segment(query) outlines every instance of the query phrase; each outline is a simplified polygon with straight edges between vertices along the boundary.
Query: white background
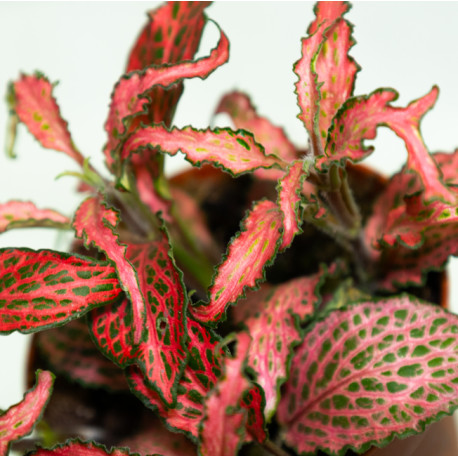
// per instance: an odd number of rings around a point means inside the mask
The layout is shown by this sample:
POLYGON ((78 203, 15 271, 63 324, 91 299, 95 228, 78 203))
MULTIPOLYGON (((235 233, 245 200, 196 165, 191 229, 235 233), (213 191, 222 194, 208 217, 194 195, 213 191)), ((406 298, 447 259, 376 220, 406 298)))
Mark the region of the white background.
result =
MULTIPOLYGON (((63 117, 68 120, 75 144, 101 171, 104 167, 101 150, 106 138, 103 128, 112 87, 123 71, 129 50, 145 21, 145 12, 155 6, 155 2, 49 2, 0 2, 0 92, 5 93, 7 81, 18 77, 20 71, 29 72, 40 69, 53 81, 61 81, 55 92, 63 117)), ((458 3, 370 2, 355 4, 347 17, 354 25, 357 43, 351 53, 363 69, 358 75, 354 94, 364 94, 382 86, 391 86, 400 92, 399 104, 404 105, 428 92, 434 83, 442 89, 436 107, 425 118, 422 125, 425 142, 431 151, 452 151, 458 144, 458 3)), ((296 116, 298 112, 293 87, 296 78, 291 65, 300 57, 300 40, 313 17, 311 2, 217 2, 207 9, 208 15, 219 23, 231 41, 231 60, 203 82, 199 79, 188 81, 174 122, 179 126, 189 124, 202 128, 209 124, 214 107, 223 93, 236 88, 247 91, 260 112, 284 127, 290 136, 299 146, 306 143, 306 133, 296 116)), ((73 177, 54 181, 54 177, 65 170, 76 170, 77 166, 63 154, 41 148, 22 125, 16 148, 19 158, 13 162, 0 155, 1 202, 13 199, 32 200, 41 207, 50 207, 70 215, 79 202, 73 177)), ((16 334, 0 338, 0 408, 5 408, 21 399, 23 390, 23 367, 28 337, 16 334)), ((387 174, 398 170, 407 157, 403 143, 387 129, 379 129, 375 152, 367 162, 387 174)), ((50 230, 20 230, 0 235, 0 247, 13 246, 65 249, 66 240, 50 230)), ((200 55, 206 55, 217 42, 215 27, 209 23, 202 42, 200 55)), ((457 271, 457 260, 451 260, 451 306, 458 311, 457 271)), ((4 102, 0 108, 0 145, 4 145, 7 109, 4 102)), ((174 159, 170 167, 183 167, 183 163, 174 159)))

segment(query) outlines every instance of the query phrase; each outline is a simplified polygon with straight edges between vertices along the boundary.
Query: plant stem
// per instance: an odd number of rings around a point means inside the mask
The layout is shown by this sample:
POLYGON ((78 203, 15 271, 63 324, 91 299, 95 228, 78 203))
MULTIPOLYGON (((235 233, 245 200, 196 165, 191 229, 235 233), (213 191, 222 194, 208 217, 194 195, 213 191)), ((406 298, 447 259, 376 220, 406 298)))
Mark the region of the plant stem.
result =
POLYGON ((260 444, 262 448, 272 455, 275 456, 290 456, 289 453, 285 452, 282 448, 278 446, 273 442, 271 440, 267 439, 263 444, 260 444))

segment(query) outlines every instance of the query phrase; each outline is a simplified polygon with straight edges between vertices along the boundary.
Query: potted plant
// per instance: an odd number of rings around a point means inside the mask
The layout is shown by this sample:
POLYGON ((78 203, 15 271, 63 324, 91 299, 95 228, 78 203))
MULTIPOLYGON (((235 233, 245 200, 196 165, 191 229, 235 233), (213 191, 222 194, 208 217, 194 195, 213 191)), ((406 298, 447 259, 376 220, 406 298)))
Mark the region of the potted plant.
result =
POLYGON ((229 40, 220 28, 218 43, 206 57, 194 58, 206 20, 206 2, 171 2, 153 11, 130 54, 125 75, 115 84, 106 124, 105 160, 112 178, 105 178, 76 147, 53 95, 53 85, 43 74, 23 75, 9 85, 11 153, 17 124, 22 122, 43 147, 61 151, 79 163, 79 172, 65 172, 80 179, 79 191, 86 195, 72 218, 21 200, 0 204, 0 231, 23 227, 46 227, 73 230, 76 238, 68 252, 14 248, 0 249, 0 333, 36 333, 29 367, 36 371, 36 382, 20 402, 0 415, 0 453, 7 454, 12 443, 26 449, 30 444, 22 439, 37 424, 39 444, 29 453, 47 455, 205 454, 209 455, 315 453, 362 453, 423 432, 428 425, 455 411, 458 400, 458 317, 441 307, 444 264, 458 249, 458 153, 429 153, 421 136, 420 121, 437 99, 437 87, 404 107, 392 106, 397 94, 393 89, 379 89, 362 97, 352 94, 358 66, 348 52, 353 45, 352 27, 344 16, 350 6, 340 2, 318 3, 294 67, 299 116, 310 138, 307 149, 296 148, 283 131, 257 112, 247 94, 233 90, 219 101, 216 112, 228 114, 235 128, 173 127, 173 117, 186 78, 206 78, 229 58, 229 40), (387 126, 404 141, 407 153, 406 165, 389 180, 357 164, 372 152, 363 142, 374 138, 379 125, 387 126), (164 173, 164 159, 181 151, 195 168, 169 180, 164 173))

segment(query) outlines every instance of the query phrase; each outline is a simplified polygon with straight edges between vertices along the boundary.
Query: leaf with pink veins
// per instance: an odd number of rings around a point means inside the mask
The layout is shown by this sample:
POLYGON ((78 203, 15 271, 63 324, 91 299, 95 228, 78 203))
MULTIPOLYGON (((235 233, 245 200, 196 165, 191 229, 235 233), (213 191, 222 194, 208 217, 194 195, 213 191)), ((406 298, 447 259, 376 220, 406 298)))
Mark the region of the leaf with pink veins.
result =
POLYGON ((266 400, 264 414, 267 421, 271 419, 275 411, 280 397, 279 392, 281 386, 287 378, 293 349, 301 342, 301 330, 299 324, 312 315, 320 300, 319 290, 326 275, 334 273, 335 267, 324 269, 312 276, 298 278, 277 286, 265 286, 259 290, 248 294, 246 299, 239 302, 231 313, 237 322, 244 323, 252 339, 247 364, 256 372, 256 380, 264 391, 266 400))
POLYGON ((458 318, 439 307, 422 302, 412 296, 404 295, 371 302, 360 302, 331 312, 310 325, 303 343, 293 357, 291 374, 280 403, 278 419, 283 428, 283 436, 286 443, 302 454, 315 454, 319 449, 329 454, 342 454, 350 448, 361 454, 372 445, 383 447, 396 437, 402 438, 423 431, 427 425, 454 411, 458 405, 458 318))
POLYGON ((8 455, 10 443, 15 441, 30 433, 35 425, 41 417, 48 402, 51 395, 54 381, 54 377, 51 372, 38 370, 36 373, 36 383, 34 387, 26 393, 22 401, 17 404, 12 406, 5 412, 0 412, 0 455, 8 455))
POLYGON ((282 250, 288 247, 292 242, 295 236, 301 232, 302 217, 300 207, 302 200, 301 194, 302 194, 303 183, 308 175, 308 170, 310 163, 305 164, 301 159, 291 164, 286 173, 279 181, 277 186, 278 196, 278 201, 277 203, 284 215, 283 222, 283 237, 280 249, 282 250))
POLYGON ((120 160, 117 149, 128 133, 133 131, 138 125, 133 118, 146 113, 151 102, 148 97, 148 93, 152 88, 159 86, 166 88, 187 78, 199 77, 203 80, 217 68, 228 60, 229 43, 227 38, 221 30, 221 35, 217 47, 211 51, 210 56, 193 61, 189 61, 160 67, 149 67, 143 71, 130 73, 122 77, 116 85, 113 93, 108 116, 105 126, 108 136, 108 142, 105 148, 105 155, 108 167, 113 170, 116 163, 120 160))
POLYGON ((111 264, 80 256, 46 250, 33 251, 28 249, 7 248, 0 250, 0 334, 13 332, 30 333, 62 325, 69 321, 80 317, 95 307, 105 305, 116 299, 122 293, 114 268, 111 264))
MULTIPOLYGON (((328 128, 334 115, 339 107, 352 92, 357 65, 346 55, 353 44, 350 25, 340 17, 348 10, 348 4, 341 2, 319 2, 315 9, 316 19, 310 26, 308 30, 309 36, 302 39, 301 58, 294 65, 294 71, 299 78, 295 85, 298 102, 301 111, 298 117, 304 124, 309 134, 313 148, 324 148, 328 128)), ((319 150, 314 152, 319 155, 319 150)))
POLYGON ((158 240, 140 244, 127 244, 126 258, 134 267, 138 277, 140 288, 146 300, 146 322, 143 341, 132 348, 129 337, 132 332, 133 323, 129 321, 128 315, 130 307, 126 304, 122 304, 101 310, 90 315, 90 326, 93 337, 103 353, 121 367, 135 364, 140 367, 146 382, 151 388, 157 391, 163 401, 169 406, 175 403, 177 384, 186 363, 186 347, 185 316, 187 304, 187 297, 181 276, 171 257, 168 239, 165 234, 158 240))
POLYGON ((367 96, 355 97, 347 100, 334 119, 330 129, 326 146, 325 155, 317 159, 317 168, 328 168, 331 163, 343 163, 348 159, 357 162, 365 158, 373 151, 373 147, 366 148, 363 143, 363 139, 373 139, 376 135, 376 128, 381 125, 389 127, 405 142, 408 154, 406 170, 420 176, 424 189, 424 199, 428 201, 438 199, 451 203, 455 202, 455 196, 443 182, 441 178, 441 174, 433 158, 427 150, 420 133, 420 122, 422 118, 435 102, 438 94, 438 88, 434 86, 431 91, 423 97, 410 103, 406 108, 393 107, 388 104, 397 99, 398 95, 393 89, 380 89, 367 96))
POLYGON ((146 127, 140 128, 127 139, 123 146, 121 157, 124 162, 132 155, 149 149, 150 153, 159 150, 163 153, 175 156, 180 150, 190 163, 198 167, 205 163, 209 163, 235 176, 261 168, 270 168, 274 166, 285 169, 286 165, 281 159, 274 156, 266 155, 263 147, 254 140, 252 134, 243 130, 235 131, 225 128, 198 130, 189 126, 181 129, 175 127, 170 130, 161 125, 146 127))
POLYGON ((208 395, 205 401, 204 417, 199 428, 199 454, 210 456, 235 456, 243 442, 246 436, 247 411, 240 405, 244 395, 250 388, 250 383, 243 373, 248 352, 251 342, 250 336, 246 333, 239 333, 237 337, 237 356, 233 358, 225 358, 223 374, 219 379, 215 386, 208 395))
POLYGON ((188 338, 187 347, 189 354, 186 367, 178 385, 177 394, 177 402, 174 407, 166 407, 155 390, 148 387, 140 370, 135 366, 131 366, 125 371, 132 391, 149 409, 156 410, 170 429, 185 433, 191 440, 196 441, 198 437, 198 426, 203 417, 204 400, 208 392, 212 389, 221 373, 221 360, 224 353, 222 349, 218 347, 220 340, 216 334, 189 317, 187 323, 188 338))
POLYGON ((42 74, 37 73, 34 75, 21 75, 20 79, 10 85, 11 94, 9 98, 11 105, 11 109, 18 117, 21 122, 25 124, 30 132, 40 143, 43 147, 63 152, 73 159, 82 166, 84 162, 84 158, 76 148, 69 133, 67 123, 60 115, 60 110, 52 93, 54 85, 42 74))
POLYGON ((145 301, 141 291, 138 276, 133 266, 126 257, 126 245, 121 243, 118 236, 115 232, 119 220, 119 216, 116 211, 102 203, 98 197, 89 197, 80 206, 77 210, 74 217, 73 226, 76 232, 76 236, 84 240, 85 246, 89 248, 91 244, 106 254, 107 258, 114 262, 119 279, 123 288, 131 300, 133 319, 133 335, 134 343, 136 344, 145 339, 146 331, 146 312, 145 301))
POLYGON ((67 217, 54 210, 48 209, 39 209, 32 202, 18 201, 10 201, 0 205, 0 233, 13 228, 36 227, 68 228, 70 221, 67 217))
POLYGON ((65 443, 57 444, 50 448, 39 447, 36 449, 28 453, 29 456, 135 456, 139 453, 131 453, 128 448, 120 447, 114 447, 108 448, 104 445, 93 441, 85 441, 78 438, 67 440, 65 443))
POLYGON ((81 386, 99 389, 104 389, 112 392, 129 390, 123 371, 102 355, 90 338, 87 323, 83 320, 74 320, 64 326, 48 330, 37 334, 34 342, 39 350, 41 356, 46 360, 50 367, 57 375, 61 374, 72 381, 78 382, 81 386))
MULTIPOLYGON (((266 118, 259 115, 248 96, 241 92, 235 91, 225 95, 220 101, 214 114, 224 113, 228 114, 231 118, 236 128, 246 130, 252 133, 256 141, 260 143, 265 149, 266 155, 273 155, 278 157, 286 163, 292 162, 298 158, 298 152, 296 148, 287 137, 283 129, 273 124, 266 118)), ((258 178, 263 179, 277 180, 283 175, 282 171, 275 169, 258 169, 254 173, 258 178)))
POLYGON ((231 241, 223 261, 219 266, 215 277, 209 291, 210 301, 207 305, 200 303, 192 306, 191 313, 195 318, 212 326, 224 317, 228 306, 235 303, 244 293, 245 289, 253 289, 257 287, 258 283, 264 279, 264 270, 273 260, 282 241, 281 232, 283 224, 283 215, 280 209, 271 201, 265 200, 257 203, 247 215, 242 223, 242 230, 231 241))

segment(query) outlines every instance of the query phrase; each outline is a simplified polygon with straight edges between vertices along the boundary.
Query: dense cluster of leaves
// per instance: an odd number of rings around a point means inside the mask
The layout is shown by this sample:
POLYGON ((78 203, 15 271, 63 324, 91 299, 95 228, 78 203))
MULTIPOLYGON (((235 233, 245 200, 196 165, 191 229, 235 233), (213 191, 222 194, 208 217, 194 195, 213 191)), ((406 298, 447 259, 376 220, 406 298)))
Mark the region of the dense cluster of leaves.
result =
MULTIPOLYGON (((426 285, 428 270, 443 270, 449 256, 458 254, 458 152, 430 154, 420 134, 420 120, 437 99, 437 88, 403 108, 391 105, 398 93, 384 87, 362 97, 352 95, 358 66, 348 53, 354 43, 351 24, 343 17, 349 6, 341 2, 320 2, 315 9, 315 18, 302 41, 302 55, 294 67, 299 115, 310 137, 307 150, 297 148, 279 127, 257 113, 247 94, 230 92, 220 100, 215 112, 228 114, 236 128, 193 129, 171 126, 185 78, 205 78, 228 60, 228 39, 221 30, 218 44, 206 58, 194 59, 205 24, 207 2, 170 2, 153 11, 130 54, 126 71, 115 86, 106 123, 107 142, 104 153, 113 180, 104 179, 75 146, 53 94, 53 85, 43 74, 23 75, 10 85, 9 98, 13 127, 22 122, 43 147, 64 152, 81 166, 82 191, 89 194, 71 218, 28 202, 12 201, 0 204, 0 232, 26 226, 74 230, 76 239, 70 253, 14 248, 0 249, 0 333, 41 331, 34 340, 48 369, 76 384, 116 393, 130 391, 161 419, 147 422, 135 434, 105 446, 94 441, 98 435, 63 436, 56 426, 31 455, 86 455, 175 454, 236 455, 243 446, 255 454, 262 447, 276 454, 283 446, 295 452, 341 454, 350 449, 360 452, 418 432, 458 407, 458 318, 439 307, 405 293, 407 287, 426 285), (406 166, 385 184, 374 201, 357 202, 348 180, 357 163, 373 152, 363 144, 383 124, 404 140, 408 155, 406 166), (246 173, 259 200, 246 202, 240 229, 224 247, 201 198, 211 180, 224 188, 226 171, 232 179, 246 173), (306 229, 309 225, 336 237, 333 243, 343 258, 330 265, 313 263, 306 273, 294 265, 286 278, 269 274, 267 268, 288 252, 291 245, 310 236, 306 229), (169 180, 163 174, 164 157, 181 151, 196 168, 205 163, 214 167, 169 180), (363 217, 361 208, 369 203, 371 210, 363 217)), ((36 384, 19 403, 0 414, 0 452, 4 454, 38 422, 41 433, 51 426, 40 419, 51 394, 54 377, 49 371, 38 371, 36 384)))

